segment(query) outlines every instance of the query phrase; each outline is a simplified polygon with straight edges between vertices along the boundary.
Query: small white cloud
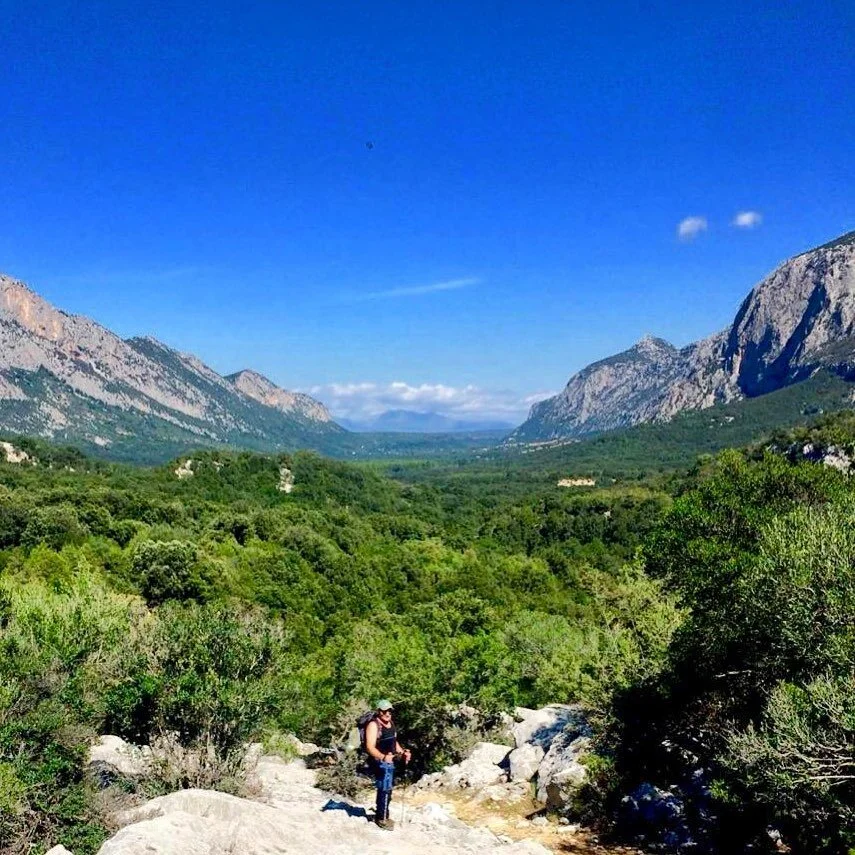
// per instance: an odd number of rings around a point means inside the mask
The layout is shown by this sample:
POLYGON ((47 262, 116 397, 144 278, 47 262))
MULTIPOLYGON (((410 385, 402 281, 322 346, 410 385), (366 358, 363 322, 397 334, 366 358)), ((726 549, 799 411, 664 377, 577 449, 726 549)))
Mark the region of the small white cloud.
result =
POLYGON ((682 241, 689 241, 693 240, 701 233, 708 229, 708 222, 705 216, 691 216, 683 219, 677 226, 677 236, 682 241))
POLYGON ((756 211, 739 211, 734 217, 731 224, 735 227, 743 229, 753 229, 759 226, 763 220, 762 214, 756 211))

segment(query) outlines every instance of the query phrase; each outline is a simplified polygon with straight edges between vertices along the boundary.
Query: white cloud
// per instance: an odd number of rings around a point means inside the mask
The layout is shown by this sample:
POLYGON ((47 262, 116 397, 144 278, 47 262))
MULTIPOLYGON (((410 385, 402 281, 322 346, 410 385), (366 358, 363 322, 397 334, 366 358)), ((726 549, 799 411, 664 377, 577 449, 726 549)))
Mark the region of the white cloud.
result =
POLYGON ((371 300, 415 296, 445 291, 456 290, 469 287, 480 283, 481 279, 477 277, 466 277, 438 282, 426 285, 401 287, 346 297, 346 302, 359 302, 371 300))
POLYGON ((701 233, 707 230, 708 226, 707 218, 702 216, 690 216, 681 220, 677 227, 677 236, 682 241, 689 241, 693 240, 701 233))
POLYGON ((763 219, 762 214, 756 211, 739 211, 734 217, 731 224, 735 227, 743 229, 752 229, 757 227, 762 223, 763 219))
POLYGON ((487 389, 473 385, 451 386, 441 383, 424 383, 416 385, 401 381, 381 383, 363 381, 318 385, 304 390, 327 405, 334 416, 352 419, 366 419, 391 409, 405 409, 420 412, 432 412, 463 420, 495 419, 518 423, 524 420, 532 403, 554 394, 547 392, 522 395, 511 390, 487 389))

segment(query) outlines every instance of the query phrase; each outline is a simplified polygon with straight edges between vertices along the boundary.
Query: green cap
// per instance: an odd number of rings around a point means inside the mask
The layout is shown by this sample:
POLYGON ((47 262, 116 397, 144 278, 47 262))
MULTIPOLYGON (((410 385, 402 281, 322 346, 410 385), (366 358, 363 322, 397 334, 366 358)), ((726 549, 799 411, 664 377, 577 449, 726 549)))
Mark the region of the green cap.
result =
POLYGON ((393 706, 391 702, 387 699, 382 699, 377 702, 376 709, 381 711, 392 710, 393 706))

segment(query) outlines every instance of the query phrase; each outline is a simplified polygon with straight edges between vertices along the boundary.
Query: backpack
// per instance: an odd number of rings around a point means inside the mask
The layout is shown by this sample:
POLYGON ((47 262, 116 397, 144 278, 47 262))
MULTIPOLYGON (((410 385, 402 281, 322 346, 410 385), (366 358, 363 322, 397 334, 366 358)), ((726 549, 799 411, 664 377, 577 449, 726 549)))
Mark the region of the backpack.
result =
POLYGON ((367 754, 366 741, 366 730, 369 723, 375 719, 376 715, 376 710, 370 710, 363 713, 357 718, 356 723, 359 739, 359 750, 367 754))

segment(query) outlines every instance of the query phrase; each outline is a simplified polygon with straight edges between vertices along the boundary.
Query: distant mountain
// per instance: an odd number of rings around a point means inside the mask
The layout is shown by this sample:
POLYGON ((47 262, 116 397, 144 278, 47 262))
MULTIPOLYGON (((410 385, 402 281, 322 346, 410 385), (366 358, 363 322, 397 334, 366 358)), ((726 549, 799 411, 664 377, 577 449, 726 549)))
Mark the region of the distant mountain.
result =
POLYGON ((147 448, 162 458, 165 448, 221 444, 262 449, 309 447, 327 451, 346 432, 332 421, 324 406, 310 397, 280 389, 258 374, 246 371, 224 378, 193 355, 176 351, 151 337, 124 340, 88 318, 59 311, 21 282, 0 274, 0 432, 25 433, 111 451, 117 457, 145 458, 147 448))
POLYGON ((513 424, 497 420, 482 420, 474 421, 453 419, 435 412, 421 412, 396 409, 384 412, 371 419, 361 420, 339 419, 340 424, 350 430, 358 432, 423 433, 444 433, 512 430, 513 424))
POLYGON ((590 365, 571 378, 562 393, 532 406, 528 419, 508 439, 509 444, 563 438, 573 438, 650 421, 667 421, 679 412, 759 396, 803 380, 826 368, 845 379, 855 379, 855 231, 790 259, 759 283, 746 298, 729 328, 679 350, 661 339, 647 337, 628 350, 590 365))

